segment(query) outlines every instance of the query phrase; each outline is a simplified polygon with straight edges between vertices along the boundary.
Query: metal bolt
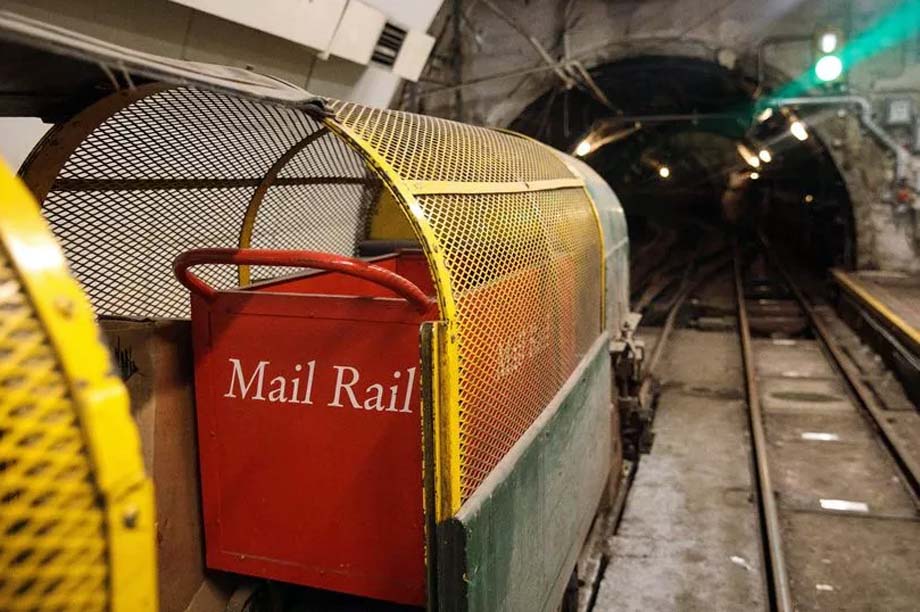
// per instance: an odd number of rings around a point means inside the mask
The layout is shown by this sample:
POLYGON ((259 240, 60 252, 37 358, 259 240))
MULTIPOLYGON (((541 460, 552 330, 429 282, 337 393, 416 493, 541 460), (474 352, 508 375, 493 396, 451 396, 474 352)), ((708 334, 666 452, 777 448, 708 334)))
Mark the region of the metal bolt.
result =
POLYGON ((139 518, 139 509, 134 506, 129 506, 124 512, 122 518, 124 526, 129 529, 133 529, 137 526, 139 518))
POLYGON ((62 296, 55 299, 55 306, 61 316, 66 318, 70 318, 73 316, 75 307, 74 302, 70 299, 62 296))

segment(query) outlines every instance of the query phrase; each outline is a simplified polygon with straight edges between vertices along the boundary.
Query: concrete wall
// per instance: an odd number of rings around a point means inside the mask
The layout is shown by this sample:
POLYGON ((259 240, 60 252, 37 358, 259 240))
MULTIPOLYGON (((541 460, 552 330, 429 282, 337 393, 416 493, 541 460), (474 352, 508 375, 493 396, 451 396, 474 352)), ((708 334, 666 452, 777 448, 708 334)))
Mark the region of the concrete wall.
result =
MULTIPOLYGON (((721 0, 610 2, 603 0, 579 0, 570 3, 551 0, 493 0, 493 4, 544 45, 553 59, 577 60, 590 67, 636 55, 666 54, 704 58, 732 69, 754 89, 756 85, 758 52, 763 52, 767 86, 777 88, 808 71, 813 61, 811 36, 830 25, 850 33, 853 40, 871 36, 868 56, 849 71, 850 92, 870 98, 881 120, 889 96, 908 96, 920 110, 920 39, 915 31, 898 27, 897 7, 903 3, 890 0, 772 0, 760 2, 725 2, 721 0)), ((418 108, 425 112, 493 126, 507 126, 528 104, 560 82, 531 44, 484 3, 467 1, 461 33, 463 82, 481 81, 462 90, 462 106, 457 107, 455 92, 431 93, 454 81, 452 26, 447 22, 453 3, 446 2, 432 29, 447 32, 434 53, 447 59, 429 64, 428 82, 418 87, 418 108)), ((848 115, 815 128, 820 138, 827 143, 850 191, 856 223, 858 267, 920 271, 917 211, 900 209, 893 205, 892 162, 885 150, 861 128, 854 116, 848 115)), ((910 128, 891 128, 894 138, 906 143, 910 141, 910 128)), ((908 0, 915 8, 913 19, 920 22, 918 2, 908 0)))
MULTIPOLYGON (((373 106, 389 106, 402 80, 387 69, 372 64, 362 65, 334 56, 323 57, 317 50, 165 0, 0 0, 0 10, 8 10, 134 49, 174 58, 242 67, 281 78, 316 94, 359 102, 373 106)), ((389 18, 409 28, 427 31, 442 0, 363 0, 384 12, 389 18)), ((2 120, 3 137, 0 141, 0 158, 15 169, 47 128, 36 127, 34 121, 2 120)), ((226 0, 236 2, 248 2, 256 0, 226 0)))

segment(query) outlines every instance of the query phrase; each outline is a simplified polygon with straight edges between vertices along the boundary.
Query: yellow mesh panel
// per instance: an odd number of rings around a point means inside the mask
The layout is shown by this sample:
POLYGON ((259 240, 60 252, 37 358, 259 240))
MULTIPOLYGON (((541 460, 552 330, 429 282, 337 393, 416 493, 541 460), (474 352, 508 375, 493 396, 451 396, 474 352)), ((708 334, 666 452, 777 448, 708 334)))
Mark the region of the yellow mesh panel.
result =
POLYGON ((594 208, 584 189, 552 150, 537 142, 511 134, 408 113, 372 109, 333 101, 336 118, 402 198, 403 211, 409 213, 426 248, 437 282, 443 318, 448 321, 447 370, 438 373, 453 405, 441 407, 451 413, 442 419, 440 447, 451 449, 447 465, 451 513, 470 496, 544 410, 601 330, 602 271, 600 233, 594 208))
POLYGON ((418 200, 442 247, 456 306, 456 323, 459 360, 458 398, 462 500, 468 498, 548 404, 599 333, 600 285, 597 278, 600 252, 592 207, 581 188, 512 194, 427 196, 418 200))
POLYGON ((528 139, 505 133, 436 118, 395 111, 379 110, 336 101, 331 103, 331 108, 336 111, 338 119, 371 145, 403 180, 455 181, 460 182, 503 182, 544 180, 573 177, 565 165, 548 148, 528 139))
POLYGON ((92 480, 90 464, 76 414, 63 377, 43 329, 24 294, 5 252, 0 251, 0 610, 105 610, 107 606, 107 572, 104 515, 92 480))

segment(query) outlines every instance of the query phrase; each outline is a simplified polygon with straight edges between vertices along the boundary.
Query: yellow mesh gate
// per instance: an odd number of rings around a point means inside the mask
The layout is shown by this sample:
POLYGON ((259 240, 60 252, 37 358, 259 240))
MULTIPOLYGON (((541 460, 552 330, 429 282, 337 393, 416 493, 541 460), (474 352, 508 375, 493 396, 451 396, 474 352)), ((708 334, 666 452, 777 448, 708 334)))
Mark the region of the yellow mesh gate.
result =
POLYGON ((128 413, 126 392, 111 371, 88 304, 67 272, 62 255, 25 189, 0 165, 0 610, 152 610, 156 607, 152 494, 142 469, 137 437, 128 413))
POLYGON ((403 202, 433 266, 443 316, 449 325, 441 379, 439 469, 448 473, 439 492, 439 518, 456 511, 491 472, 552 399, 602 329, 603 276, 599 227, 594 208, 582 185, 548 147, 516 135, 432 118, 335 102, 336 119, 329 126, 356 144, 383 175, 403 202))
POLYGON ((91 467, 74 408, 63 377, 40 324, 21 289, 5 251, 0 251, 0 382, 4 388, 0 396, 0 528, 2 535, 0 558, 0 609, 71 609, 103 610, 107 607, 106 587, 107 575, 103 512, 91 479, 91 467))

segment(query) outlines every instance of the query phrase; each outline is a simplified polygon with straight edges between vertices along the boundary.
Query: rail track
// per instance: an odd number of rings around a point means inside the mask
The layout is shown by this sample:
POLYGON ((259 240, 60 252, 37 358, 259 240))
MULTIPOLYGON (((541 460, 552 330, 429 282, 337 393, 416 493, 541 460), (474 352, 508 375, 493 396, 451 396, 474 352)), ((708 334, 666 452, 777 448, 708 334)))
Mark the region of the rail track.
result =
POLYGON ((899 427, 897 417, 872 394, 832 328, 837 322, 831 308, 815 303, 775 257, 765 250, 747 258, 735 247, 733 266, 739 340, 743 358, 754 476, 763 543, 763 571, 771 608, 783 612, 817 609, 843 609, 916 610, 920 599, 920 518, 918 501, 920 470, 917 441, 899 427))
POLYGON ((738 609, 746 596, 749 609, 790 611, 819 610, 917 610, 920 599, 920 521, 917 482, 920 447, 920 416, 907 399, 889 404, 870 383, 884 377, 884 365, 824 301, 823 286, 791 276, 769 249, 749 243, 745 253, 725 247, 676 252, 654 282, 639 294, 645 313, 638 335, 651 345, 644 358, 640 405, 656 407, 635 445, 635 458, 623 488, 631 488, 622 519, 618 511, 604 531, 610 534, 590 596, 579 609, 607 612, 647 605, 671 607, 679 596, 710 603, 713 609, 738 609), (631 587, 635 577, 654 574, 656 588, 631 587), (704 570, 680 555, 706 560, 704 570), (671 499, 674 508, 663 508, 652 500, 671 499), (633 548, 640 542, 655 565, 633 548), (687 365, 686 359, 700 359, 699 366, 687 365), (704 447, 723 457, 695 451, 704 447), (708 406, 699 403, 699 397, 712 398, 708 406), (749 476, 742 462, 750 457, 749 476), (727 464, 741 467, 741 476, 727 464))

